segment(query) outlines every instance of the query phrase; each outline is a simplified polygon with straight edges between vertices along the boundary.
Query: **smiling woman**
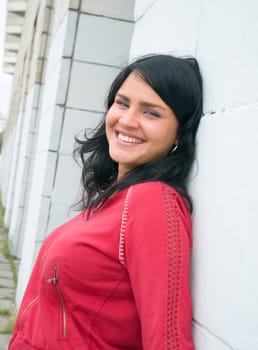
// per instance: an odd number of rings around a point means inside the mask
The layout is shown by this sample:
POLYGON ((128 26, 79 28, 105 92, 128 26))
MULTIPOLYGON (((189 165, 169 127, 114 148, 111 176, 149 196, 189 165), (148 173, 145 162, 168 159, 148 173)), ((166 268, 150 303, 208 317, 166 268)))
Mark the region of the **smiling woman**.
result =
POLYGON ((186 188, 186 180, 194 158, 196 133, 202 112, 202 82, 197 61, 193 58, 181 58, 168 55, 151 55, 139 59, 125 67, 116 78, 111 86, 107 99, 107 112, 102 122, 92 135, 85 133, 85 139, 77 139, 79 153, 82 163, 82 178, 83 192, 80 204, 81 213, 48 236, 41 248, 22 302, 9 350, 77 349, 106 350, 194 350, 191 332, 192 313, 190 285, 191 223, 191 201, 186 188))
POLYGON ((159 96, 143 79, 140 74, 135 73, 131 73, 125 80, 116 95, 114 103, 107 112, 106 121, 106 133, 109 146, 109 152, 110 156, 118 165, 118 179, 124 176, 131 170, 138 166, 163 157, 168 153, 171 148, 176 142, 178 127, 178 122, 174 113, 169 106, 164 103, 159 96))

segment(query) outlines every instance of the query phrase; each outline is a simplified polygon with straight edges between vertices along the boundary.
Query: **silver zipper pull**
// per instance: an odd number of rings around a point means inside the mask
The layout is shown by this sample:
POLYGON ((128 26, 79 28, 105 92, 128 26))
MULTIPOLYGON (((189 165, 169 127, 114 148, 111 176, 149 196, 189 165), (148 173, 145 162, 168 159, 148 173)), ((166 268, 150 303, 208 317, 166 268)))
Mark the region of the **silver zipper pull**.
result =
POLYGON ((57 276, 58 270, 58 266, 54 266, 54 277, 50 279, 48 279, 45 281, 49 284, 53 284, 51 283, 56 284, 57 284, 58 280, 57 276))
POLYGON ((56 284, 57 284, 57 279, 55 276, 54 278, 48 279, 45 281, 49 284, 53 284, 51 283, 56 284))

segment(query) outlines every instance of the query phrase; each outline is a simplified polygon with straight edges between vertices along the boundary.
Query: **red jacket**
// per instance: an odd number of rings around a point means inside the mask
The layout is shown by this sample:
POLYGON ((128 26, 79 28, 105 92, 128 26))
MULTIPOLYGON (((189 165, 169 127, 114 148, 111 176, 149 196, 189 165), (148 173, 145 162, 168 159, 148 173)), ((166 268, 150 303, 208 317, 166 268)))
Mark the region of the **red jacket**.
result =
POLYGON ((80 214, 54 231, 44 242, 36 262, 19 311, 13 336, 8 350, 58 350, 160 350, 167 349, 194 350, 191 334, 191 303, 189 279, 191 240, 191 228, 190 215, 183 199, 169 186, 156 182, 135 185, 114 195, 97 211, 87 221, 84 215, 80 214))

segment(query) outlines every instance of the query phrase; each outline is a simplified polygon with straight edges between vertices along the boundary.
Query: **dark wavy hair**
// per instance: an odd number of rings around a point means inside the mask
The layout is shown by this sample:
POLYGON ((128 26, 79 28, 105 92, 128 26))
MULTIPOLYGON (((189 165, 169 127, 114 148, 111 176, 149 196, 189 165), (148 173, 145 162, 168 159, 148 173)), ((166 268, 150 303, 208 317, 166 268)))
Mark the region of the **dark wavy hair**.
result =
POLYGON ((142 57, 128 65, 120 72, 111 85, 106 101, 106 111, 112 106, 117 92, 130 73, 135 72, 147 83, 174 112, 179 123, 178 136, 178 147, 175 152, 170 152, 162 158, 139 166, 130 171, 122 178, 117 181, 118 164, 111 159, 105 131, 105 118, 95 130, 90 132, 86 130, 83 139, 75 138, 78 145, 74 152, 74 156, 79 155, 82 162, 82 177, 83 193, 79 205, 80 211, 89 207, 89 213, 92 209, 96 209, 102 204, 113 194, 124 189, 133 184, 150 181, 161 181, 174 187, 188 201, 190 210, 192 211, 192 202, 186 187, 187 177, 194 161, 196 144, 195 142, 196 134, 202 113, 203 96, 202 89, 202 80, 197 60, 193 57, 178 57, 162 54, 155 54, 142 57))

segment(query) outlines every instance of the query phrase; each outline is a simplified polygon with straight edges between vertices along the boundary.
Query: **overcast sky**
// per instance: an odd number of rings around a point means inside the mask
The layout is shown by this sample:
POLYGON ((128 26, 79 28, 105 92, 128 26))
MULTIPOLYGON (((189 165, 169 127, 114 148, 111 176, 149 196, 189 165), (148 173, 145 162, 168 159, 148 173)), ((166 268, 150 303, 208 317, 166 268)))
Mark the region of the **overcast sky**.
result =
POLYGON ((6 74, 4 74, 3 69, 3 58, 4 42, 5 28, 6 6, 6 0, 0 0, 0 115, 4 117, 8 116, 7 115, 9 104, 10 92, 12 77, 12 75, 6 74))

